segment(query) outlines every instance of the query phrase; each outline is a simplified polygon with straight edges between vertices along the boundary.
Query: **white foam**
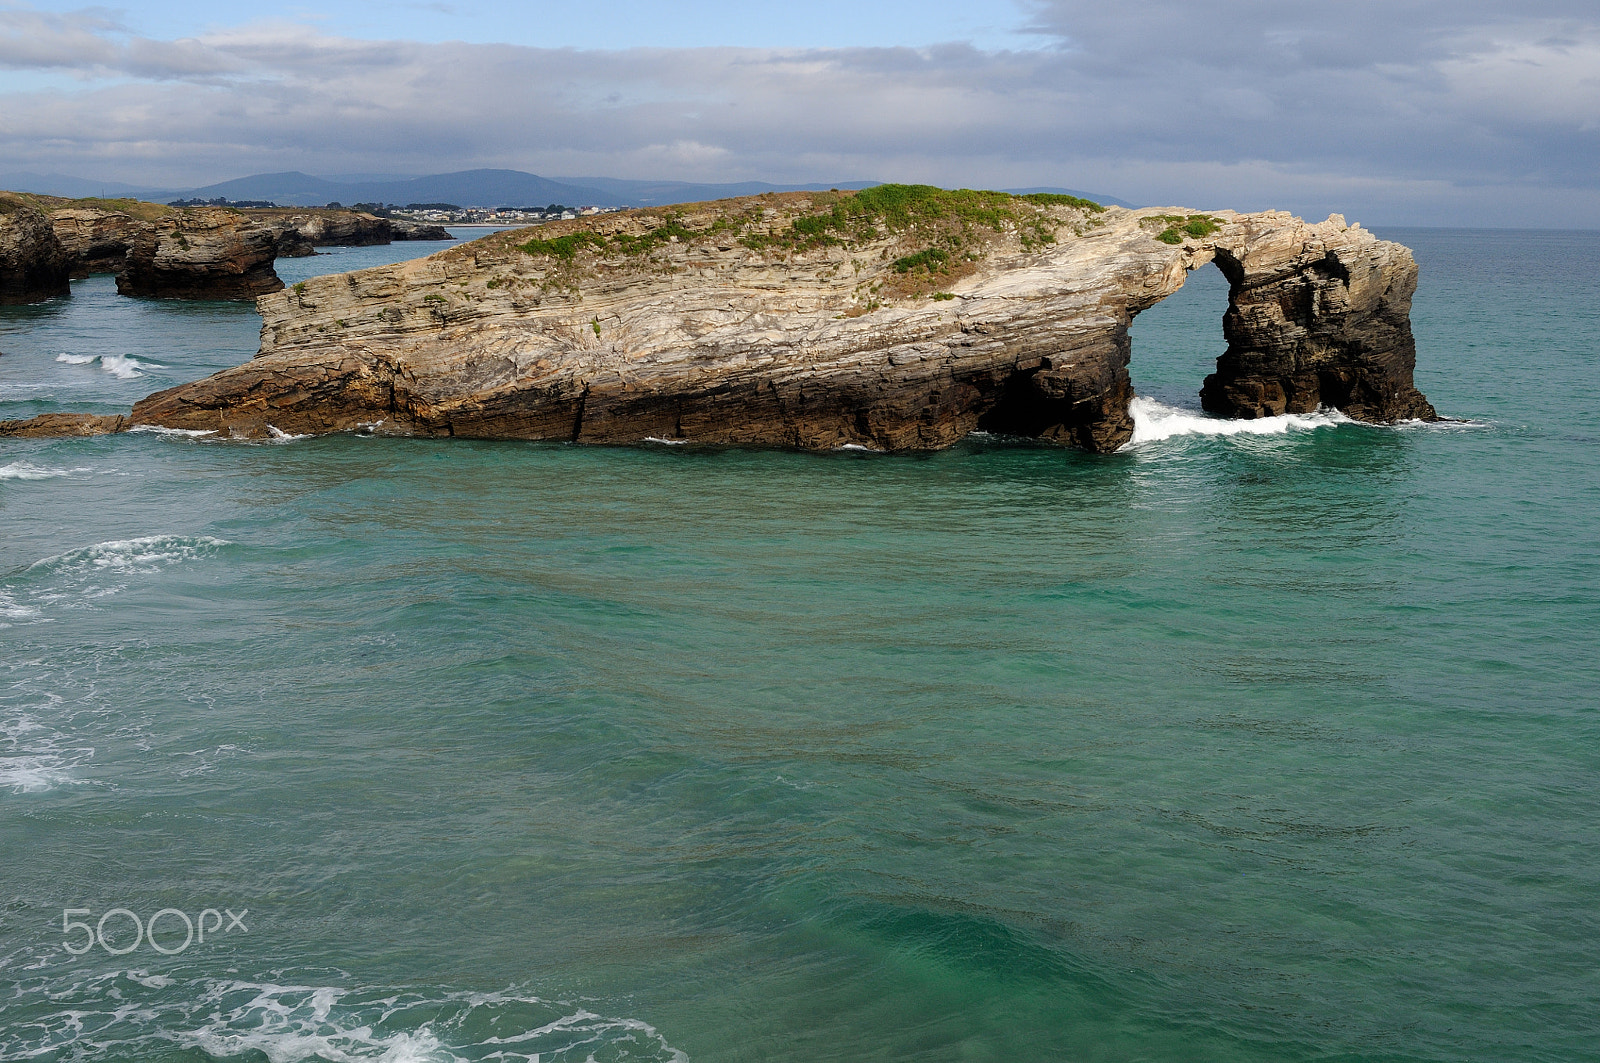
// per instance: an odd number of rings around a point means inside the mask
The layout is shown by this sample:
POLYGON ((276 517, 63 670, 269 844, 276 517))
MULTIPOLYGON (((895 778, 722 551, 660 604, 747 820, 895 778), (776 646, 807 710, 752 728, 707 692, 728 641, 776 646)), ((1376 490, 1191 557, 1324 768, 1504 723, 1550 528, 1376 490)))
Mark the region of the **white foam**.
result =
POLYGON ((1229 419, 1213 417, 1196 411, 1174 407, 1146 397, 1135 397, 1130 403, 1129 410, 1135 425, 1129 447, 1188 435, 1211 436, 1276 435, 1353 423, 1348 417, 1335 410, 1320 410, 1307 414, 1290 414, 1253 419, 1229 419))
POLYGON ((108 541, 43 559, 28 567, 30 572, 46 568, 65 571, 155 572, 160 566, 186 561, 222 546, 230 545, 229 541, 207 536, 190 537, 169 535, 156 535, 127 540, 108 541))
POLYGON ((39 616, 40 610, 36 607, 24 604, 17 601, 8 588, 0 591, 0 627, 10 627, 11 623, 33 619, 39 616))
POLYGON ((285 432, 270 424, 267 427, 270 443, 278 444, 311 438, 311 434, 293 434, 285 432))
POLYGON ((119 379, 130 380, 142 376, 142 369, 162 369, 168 367, 151 362, 142 362, 132 356, 111 354, 97 355, 76 355, 61 353, 56 358, 56 362, 74 365, 91 365, 98 361, 102 370, 119 379))
POLYGON ((649 436, 644 438, 641 442, 672 446, 683 445, 687 443, 687 440, 677 439, 671 439, 660 437, 649 436))
POLYGON ((853 443, 850 443, 841 445, 835 449, 839 451, 846 451, 876 453, 883 453, 881 449, 853 443))
POLYGON ((93 471, 87 468, 61 469, 44 468, 20 461, 0 466, 0 480, 35 481, 69 476, 73 474, 93 471))
POLYGON ((199 1050, 217 1058, 262 1057, 271 1063, 453 1063, 458 1060, 494 1060, 509 1063, 627 1059, 647 1063, 686 1063, 687 1055, 666 1042, 653 1026, 638 1019, 606 1017, 579 1006, 513 993, 475 993, 274 984, 232 980, 151 978, 145 970, 100 975, 48 995, 57 1010, 15 1031, 0 1031, 0 1059, 166 1056, 175 1048, 199 1050))
POLYGON ((125 430, 130 433, 147 433, 165 436, 198 438, 215 435, 217 430, 198 430, 171 428, 150 424, 139 424, 125 430))
POLYGON ((74 746, 68 737, 23 713, 0 720, 0 790, 8 790, 13 794, 46 792, 60 786, 80 783, 73 771, 94 756, 94 749, 87 747, 74 746))

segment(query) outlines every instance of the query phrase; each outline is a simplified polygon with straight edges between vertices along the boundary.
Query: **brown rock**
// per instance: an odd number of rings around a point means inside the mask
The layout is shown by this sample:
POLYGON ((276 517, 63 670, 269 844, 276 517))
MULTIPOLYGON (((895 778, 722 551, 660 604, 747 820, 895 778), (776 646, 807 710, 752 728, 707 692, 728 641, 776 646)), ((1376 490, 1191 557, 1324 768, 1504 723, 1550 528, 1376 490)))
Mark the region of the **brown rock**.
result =
POLYGON ((277 253, 278 235, 273 228, 225 207, 177 210, 137 231, 127 254, 126 267, 117 279, 119 295, 165 298, 225 300, 248 299, 284 288, 272 265, 277 253))
POLYGON ((115 433, 126 430, 133 423, 127 417, 119 415, 104 416, 87 414, 61 413, 43 414, 24 421, 0 421, 0 437, 21 438, 37 437, 92 436, 115 433))
POLYGON ((71 277, 80 279, 96 273, 120 273, 124 267, 126 255, 136 233, 143 224, 124 212, 84 207, 69 207, 50 211, 50 217, 56 236, 71 257, 71 277))
POLYGON ((49 217, 27 199, 0 191, 0 306, 38 302, 70 294, 69 274, 71 258, 56 236, 49 217))
POLYGON ((401 219, 390 219, 393 241, 418 241, 449 240, 454 239, 453 235, 440 225, 422 223, 401 219))

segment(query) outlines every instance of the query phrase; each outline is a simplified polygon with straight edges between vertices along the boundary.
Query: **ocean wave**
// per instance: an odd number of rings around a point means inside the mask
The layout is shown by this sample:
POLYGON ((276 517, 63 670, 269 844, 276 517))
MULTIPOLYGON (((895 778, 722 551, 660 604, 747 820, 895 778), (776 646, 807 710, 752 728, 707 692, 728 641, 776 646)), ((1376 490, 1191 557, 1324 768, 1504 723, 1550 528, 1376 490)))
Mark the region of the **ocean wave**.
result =
POLYGON ((1355 423, 1337 410, 1320 410, 1307 414, 1292 414, 1252 419, 1224 419, 1168 405, 1147 397, 1135 397, 1128 407, 1134 421, 1134 433, 1127 447, 1184 436, 1282 435, 1294 432, 1355 423))
POLYGON ((282 444, 312 438, 312 434, 297 434, 289 433, 269 424, 267 428, 269 437, 265 442, 272 444, 282 444))
POLYGON ((105 354, 101 355, 76 355, 61 353, 56 358, 56 362, 74 365, 91 365, 98 362, 102 370, 118 379, 129 380, 143 376, 142 369, 164 369, 169 367, 152 362, 142 361, 130 355, 105 354))
POLYGON ((20 461, 0 466, 0 480, 35 481, 69 476, 78 473, 91 472, 90 468, 58 469, 44 468, 20 461))
POLYGON ((578 1005, 513 992, 491 993, 373 989, 209 979, 187 981, 128 970, 96 977, 67 988, 43 986, 29 998, 42 1003, 10 1022, 0 1037, 0 1059, 154 1055, 173 1048, 198 1050, 215 1059, 262 1058, 274 1063, 382 1061, 396 1063, 496 1060, 505 1063, 577 1063, 605 1059, 687 1063, 686 1054, 670 1045, 654 1027, 638 1019, 608 1017, 578 1005))
POLYGON ((95 572, 112 571, 134 573, 148 573, 158 571, 160 567, 190 560, 231 544, 226 540, 205 536, 156 535, 133 539, 108 541, 42 559, 29 566, 27 572, 51 571, 64 572, 82 571, 95 572))
POLYGON ((681 439, 670 439, 661 437, 649 436, 643 438, 642 442, 662 445, 673 446, 684 445, 689 441, 681 439))

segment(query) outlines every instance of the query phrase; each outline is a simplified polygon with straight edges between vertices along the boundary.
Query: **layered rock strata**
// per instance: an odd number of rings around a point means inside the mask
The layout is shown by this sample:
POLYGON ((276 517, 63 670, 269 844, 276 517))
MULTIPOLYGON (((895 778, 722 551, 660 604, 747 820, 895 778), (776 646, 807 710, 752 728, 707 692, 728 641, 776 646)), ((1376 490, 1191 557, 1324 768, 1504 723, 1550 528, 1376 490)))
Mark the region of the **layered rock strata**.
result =
MULTIPOLYGON (((1415 346, 1408 314, 1419 273, 1410 253, 1377 240, 1308 239, 1286 226, 1246 244, 1218 243, 1214 259, 1231 284, 1230 301, 1222 326, 1229 346, 1200 392, 1203 409, 1222 416, 1251 418, 1312 411, 1321 406, 1335 407, 1358 421, 1436 420, 1435 411, 1413 384, 1415 346)), ((1344 231, 1344 219, 1336 214, 1330 221, 1344 231)))
POLYGON ((71 257, 61 244, 47 215, 24 199, 0 192, 0 305, 13 305, 38 302, 70 294, 70 273, 71 257))
POLYGON ((1230 278, 1229 347, 1207 394, 1240 396, 1230 413, 1256 417, 1284 407, 1326 402, 1373 421, 1434 415, 1410 382, 1414 355, 1407 315, 1417 273, 1410 253, 1336 217, 1313 225, 1283 213, 1090 210, 1073 201, 985 199, 981 210, 918 216, 885 192, 870 195, 792 193, 590 218, 490 237, 419 260, 308 281, 257 301, 264 320, 260 353, 243 365, 137 403, 129 421, 247 436, 360 429, 382 433, 623 443, 645 440, 892 450, 944 448, 974 430, 1037 437, 1108 453, 1131 438, 1128 323, 1181 285, 1188 271, 1216 259, 1230 278), (1272 292, 1302 296, 1271 312, 1272 292), (888 203, 880 216, 860 204, 888 203))
POLYGON ((58 239, 71 258, 71 277, 81 279, 97 273, 120 273, 135 235, 148 223, 138 221, 124 212, 82 207, 69 207, 51 211, 49 216, 58 239))
POLYGON ((250 299, 284 288, 272 265, 278 251, 279 232, 276 228, 226 208, 197 208, 173 212, 161 220, 139 227, 128 249, 123 270, 117 277, 118 294, 147 297, 206 300, 250 299))

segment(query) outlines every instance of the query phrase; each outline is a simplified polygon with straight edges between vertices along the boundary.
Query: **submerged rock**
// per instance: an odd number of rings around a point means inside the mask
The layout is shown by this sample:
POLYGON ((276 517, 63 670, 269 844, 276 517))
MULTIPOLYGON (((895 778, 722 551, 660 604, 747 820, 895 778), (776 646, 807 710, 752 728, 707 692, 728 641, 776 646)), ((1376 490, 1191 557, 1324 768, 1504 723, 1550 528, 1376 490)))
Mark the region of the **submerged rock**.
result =
POLYGON ((975 429, 1048 439, 1099 452, 1115 451, 1132 435, 1128 325, 1134 316, 1180 287, 1187 272, 1216 258, 1231 282, 1227 353, 1207 383, 1208 402, 1241 417, 1330 404, 1360 419, 1432 418, 1433 410, 1411 384, 1414 350, 1407 317, 1417 272, 1410 253, 1336 217, 1313 225, 1284 213, 1101 210, 1080 200, 885 186, 864 193, 789 193, 594 217, 489 237, 419 260, 307 281, 257 301, 264 320, 260 353, 242 366, 146 398, 135 406, 131 421, 251 436, 360 429, 401 434, 628 443, 654 438, 703 443, 896 450, 944 448, 975 429))
POLYGON ((13 305, 38 302, 70 294, 70 255, 62 246, 46 213, 22 197, 0 192, 0 305, 13 305))

